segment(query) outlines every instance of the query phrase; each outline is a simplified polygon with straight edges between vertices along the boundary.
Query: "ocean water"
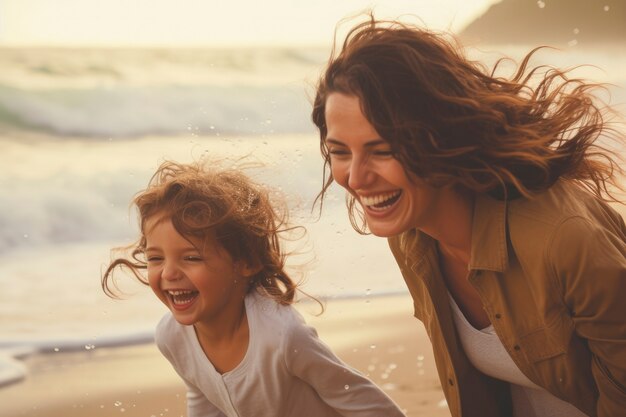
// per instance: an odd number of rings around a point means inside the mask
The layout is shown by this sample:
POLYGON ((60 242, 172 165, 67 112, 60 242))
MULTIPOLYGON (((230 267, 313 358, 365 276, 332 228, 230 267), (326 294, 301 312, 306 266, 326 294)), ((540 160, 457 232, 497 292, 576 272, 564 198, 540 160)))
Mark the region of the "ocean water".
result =
MULTIPOLYGON (((36 352, 79 350, 150 340, 153 327, 165 310, 148 289, 120 276, 126 299, 110 300, 100 290, 100 275, 109 258, 110 248, 132 243, 137 236, 136 215, 128 208, 131 197, 145 186, 158 164, 167 159, 185 162, 203 158, 220 159, 224 165, 237 165, 244 161, 263 165, 247 173, 283 193, 291 209, 292 222, 306 226, 308 234, 288 246, 299 253, 290 258, 290 269, 306 291, 321 298, 370 296, 407 291, 384 239, 360 236, 351 229, 345 212, 343 191, 333 187, 321 218, 311 205, 322 183, 322 165, 316 132, 309 115, 314 82, 327 57, 327 49, 179 49, 0 49, 0 159, 3 169, 0 183, 0 386, 24 375, 18 363, 8 358, 36 352)), ((612 50, 581 51, 573 47, 569 50, 542 52, 538 58, 560 67, 594 64, 577 70, 579 76, 610 83, 610 100, 623 110, 626 99, 626 54, 612 50)), ((472 52, 473 56, 490 64, 503 52, 517 58, 529 48, 499 48, 497 52, 472 52)))

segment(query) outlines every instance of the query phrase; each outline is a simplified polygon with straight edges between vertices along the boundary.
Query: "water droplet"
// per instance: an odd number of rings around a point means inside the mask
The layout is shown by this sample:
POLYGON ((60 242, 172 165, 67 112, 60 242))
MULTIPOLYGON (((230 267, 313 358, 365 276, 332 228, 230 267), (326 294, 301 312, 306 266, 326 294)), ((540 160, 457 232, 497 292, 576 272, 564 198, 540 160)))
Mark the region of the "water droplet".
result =
POLYGON ((447 408, 447 402, 445 398, 441 400, 440 400, 437 405, 440 408, 447 408))
POLYGON ((573 33, 576 34, 576 35, 580 33, 580 32, 579 28, 574 28, 573 33))
POLYGON ((608 5, 605 5, 603 9, 604 9, 605 12, 608 12, 610 8, 608 5))
POLYGON ((371 344, 370 347, 370 349, 376 349, 377 346, 375 344, 371 344))
POLYGON ((28 234, 24 234, 23 237, 27 239, 28 237, 29 239, 29 235, 28 234))
POLYGON ((86 350, 90 350, 95 349, 95 345, 93 344, 88 344, 84 346, 86 350))
POLYGON ((424 360, 424 356, 422 355, 418 355, 417 358, 418 361, 422 361, 424 360))
POLYGON ((539 0, 538 2, 537 0, 537 3, 538 7, 542 9, 545 8, 545 4, 546 5, 544 1, 539 0))
POLYGON ((122 402, 119 401, 115 401, 114 404, 114 406, 118 407, 122 405, 122 402))
POLYGON ((270 124, 272 123, 272 120, 270 119, 268 119, 264 122, 269 125, 270 124))
POLYGON ((345 386, 344 384, 344 389, 347 390, 349 390, 350 387, 347 383, 345 386))
POLYGON ((210 128, 209 126, 210 130, 214 130, 215 128, 215 126, 211 125, 210 124, 210 128))
POLYGON ((371 293, 371 289, 366 289, 366 295, 370 295, 371 293))
POLYGON ((56 346, 53 350, 55 351, 53 352, 59 352, 60 349, 57 347, 56 346))
POLYGON ((568 46, 573 47, 577 45, 578 43, 579 42, 575 39, 572 40, 568 42, 568 46))

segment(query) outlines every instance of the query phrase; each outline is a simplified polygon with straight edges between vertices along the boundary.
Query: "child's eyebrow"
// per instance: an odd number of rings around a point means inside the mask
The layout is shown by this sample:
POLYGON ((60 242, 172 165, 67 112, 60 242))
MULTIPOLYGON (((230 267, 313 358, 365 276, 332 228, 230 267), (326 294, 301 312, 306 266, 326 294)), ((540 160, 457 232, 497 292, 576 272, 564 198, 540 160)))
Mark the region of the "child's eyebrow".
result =
MULTIPOLYGON (((188 246, 180 248, 180 251, 188 252, 190 251, 199 252, 199 249, 194 246, 188 246)), ((149 246, 151 247, 147 247, 143 250, 144 252, 155 251, 161 250, 161 248, 153 246, 149 246)))

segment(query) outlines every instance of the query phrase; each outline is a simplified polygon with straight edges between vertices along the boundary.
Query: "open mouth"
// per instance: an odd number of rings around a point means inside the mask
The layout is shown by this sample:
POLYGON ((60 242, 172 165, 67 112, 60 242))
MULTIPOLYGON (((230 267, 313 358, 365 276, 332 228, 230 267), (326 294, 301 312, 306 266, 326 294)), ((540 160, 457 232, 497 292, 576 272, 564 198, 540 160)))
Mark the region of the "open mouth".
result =
POLYGON ((364 196, 360 197, 361 203, 369 209, 375 211, 382 211, 386 210, 392 206, 396 203, 402 194, 401 190, 391 192, 387 193, 382 193, 378 195, 372 196, 364 196))
POLYGON ((169 290, 165 291, 172 304, 176 307, 184 308, 189 305, 195 300, 198 295, 198 291, 190 290, 169 290))

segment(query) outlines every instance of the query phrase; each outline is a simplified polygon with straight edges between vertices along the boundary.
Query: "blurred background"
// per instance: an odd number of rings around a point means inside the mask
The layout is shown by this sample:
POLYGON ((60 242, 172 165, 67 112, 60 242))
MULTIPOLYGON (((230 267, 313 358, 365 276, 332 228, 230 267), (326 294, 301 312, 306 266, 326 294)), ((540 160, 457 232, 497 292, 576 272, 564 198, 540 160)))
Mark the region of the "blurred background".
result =
POLYGON ((626 100, 626 0, 421 0, 339 1, 266 0, 262 2, 206 0, 0 0, 0 313, 0 387, 24 378, 23 368, 11 358, 29 352, 55 352, 150 340, 155 323, 166 310, 147 289, 122 278, 126 300, 109 300, 100 290, 100 275, 111 248, 132 243, 137 236, 136 217, 128 206, 133 195, 144 187, 157 166, 167 158, 183 162, 205 158, 220 159, 224 165, 235 164, 242 158, 265 165, 248 173, 286 194, 294 222, 308 227, 308 236, 295 246, 305 253, 291 262, 306 291, 325 298, 372 297, 381 294, 405 292, 404 284, 383 239, 359 236, 348 225, 342 190, 334 188, 320 219, 311 205, 322 184, 322 167, 316 131, 309 117, 315 82, 329 54, 338 21, 349 19, 338 27, 338 39, 370 8, 378 18, 397 18, 458 35, 467 47, 467 54, 490 65, 503 55, 518 59, 539 43, 556 47, 539 53, 533 62, 565 67, 589 64, 575 71, 578 76, 611 84, 604 98, 623 111, 626 100))

